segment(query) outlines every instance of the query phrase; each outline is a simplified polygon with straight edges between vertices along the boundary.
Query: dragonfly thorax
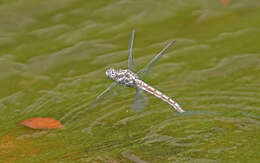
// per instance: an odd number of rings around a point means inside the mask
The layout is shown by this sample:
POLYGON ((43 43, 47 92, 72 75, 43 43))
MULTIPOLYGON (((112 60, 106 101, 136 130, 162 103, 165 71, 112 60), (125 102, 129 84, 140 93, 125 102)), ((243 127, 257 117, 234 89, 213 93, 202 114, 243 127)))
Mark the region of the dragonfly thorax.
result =
POLYGON ((110 80, 114 80, 117 83, 123 86, 131 87, 135 86, 135 80, 138 79, 138 76, 134 73, 131 71, 127 69, 125 70, 121 70, 123 69, 116 70, 112 68, 110 68, 106 71, 106 75, 110 80))

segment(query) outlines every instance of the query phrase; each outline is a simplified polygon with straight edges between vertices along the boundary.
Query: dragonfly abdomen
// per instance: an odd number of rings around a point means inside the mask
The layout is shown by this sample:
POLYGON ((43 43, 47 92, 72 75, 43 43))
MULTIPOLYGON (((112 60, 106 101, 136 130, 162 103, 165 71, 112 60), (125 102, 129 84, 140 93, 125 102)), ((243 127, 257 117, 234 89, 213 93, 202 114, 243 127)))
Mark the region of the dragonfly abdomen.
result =
POLYGON ((182 110, 178 103, 177 103, 174 101, 172 99, 161 92, 155 89, 144 82, 141 80, 137 79, 135 80, 136 86, 137 86, 143 90, 161 99, 169 104, 175 109, 179 112, 184 112, 184 110, 182 110))

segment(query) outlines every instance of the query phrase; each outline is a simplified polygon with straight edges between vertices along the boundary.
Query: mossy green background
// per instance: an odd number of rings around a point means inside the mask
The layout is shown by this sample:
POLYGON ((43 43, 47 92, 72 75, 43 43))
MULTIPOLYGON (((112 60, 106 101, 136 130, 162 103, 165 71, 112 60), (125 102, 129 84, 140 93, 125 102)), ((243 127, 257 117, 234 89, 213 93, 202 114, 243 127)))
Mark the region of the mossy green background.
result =
POLYGON ((260 158, 260 99, 260 4, 258 0, 246 1, 242 0, 230 1, 229 5, 222 5, 221 1, 193 0, 167 0, 163 1, 149 0, 138 1, 134 0, 44 0, 0 0, 0 162, 7 162, 198 162, 259 162, 260 158), (134 98, 135 90, 130 88, 121 89, 106 97, 96 108, 89 110, 89 106, 96 96, 111 83, 104 74, 106 67, 127 68, 128 48, 131 28, 136 30, 134 45, 134 58, 137 69, 143 68, 169 41, 176 39, 176 43, 154 67, 145 81, 174 99, 188 112, 179 114, 162 101, 150 95, 148 107, 142 112, 136 112, 131 109, 134 98), (50 117, 61 121, 65 125, 63 129, 43 131, 26 128, 16 123, 22 120, 34 117, 50 117))

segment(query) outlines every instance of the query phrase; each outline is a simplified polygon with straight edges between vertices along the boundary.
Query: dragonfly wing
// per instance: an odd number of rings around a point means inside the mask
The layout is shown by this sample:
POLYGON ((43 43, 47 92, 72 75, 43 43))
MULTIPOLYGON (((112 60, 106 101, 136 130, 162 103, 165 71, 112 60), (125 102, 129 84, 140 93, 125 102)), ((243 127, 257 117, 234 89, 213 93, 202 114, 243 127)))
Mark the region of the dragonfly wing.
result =
POLYGON ((131 35, 129 47, 129 54, 128 65, 128 69, 129 69, 134 72, 135 72, 135 67, 132 54, 133 48, 133 44, 135 31, 133 28, 131 35))
POLYGON ((113 82, 110 86, 106 88, 103 92, 98 95, 95 100, 91 103, 90 108, 94 108, 103 98, 104 100, 104 97, 108 95, 109 93, 110 95, 111 90, 117 86, 118 84, 115 82, 113 82))
POLYGON ((146 106, 148 101, 147 97, 142 89, 137 86, 136 89, 136 93, 134 102, 133 107, 134 110, 137 111, 142 111, 144 110, 146 106))
POLYGON ((150 63, 149 63, 142 69, 137 73, 140 78, 141 79, 145 78, 148 74, 153 66, 156 62, 157 61, 167 52, 167 50, 177 41, 175 40, 173 41, 166 46, 161 52, 154 57, 150 63))

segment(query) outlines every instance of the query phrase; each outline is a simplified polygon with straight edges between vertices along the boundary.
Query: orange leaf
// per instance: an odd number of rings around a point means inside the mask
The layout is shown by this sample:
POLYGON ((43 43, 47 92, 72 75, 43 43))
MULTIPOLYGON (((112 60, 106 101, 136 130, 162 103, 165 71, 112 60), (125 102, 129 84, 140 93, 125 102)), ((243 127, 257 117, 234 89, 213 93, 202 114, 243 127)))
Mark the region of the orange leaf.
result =
POLYGON ((58 121, 54 119, 50 118, 36 117, 38 118, 32 118, 24 120, 20 122, 18 122, 18 123, 30 128, 37 129, 57 129, 62 127, 62 124, 58 121))
POLYGON ((224 6, 228 6, 229 5, 231 0, 220 0, 221 4, 224 6))

